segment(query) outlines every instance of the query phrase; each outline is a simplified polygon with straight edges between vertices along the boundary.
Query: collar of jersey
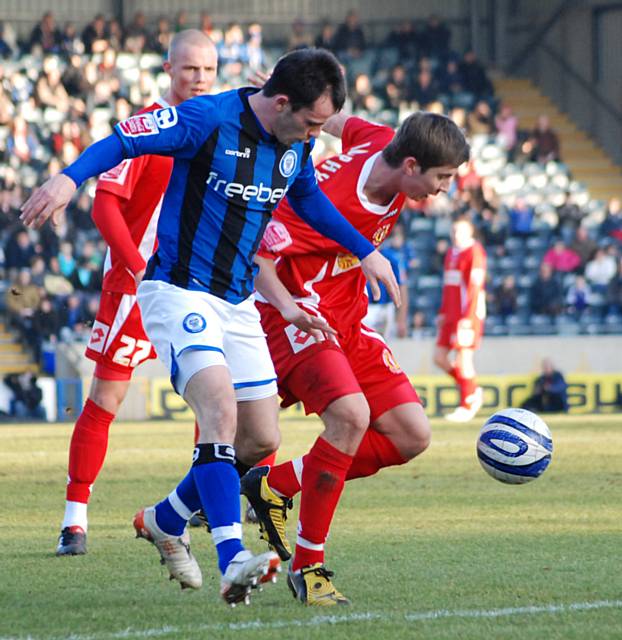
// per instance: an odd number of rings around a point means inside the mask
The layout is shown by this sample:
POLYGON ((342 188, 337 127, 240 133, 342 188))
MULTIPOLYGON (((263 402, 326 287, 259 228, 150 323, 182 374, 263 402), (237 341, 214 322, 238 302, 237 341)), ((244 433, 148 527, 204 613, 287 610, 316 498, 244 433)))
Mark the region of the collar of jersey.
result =
POLYGON ((245 108, 253 117, 254 121, 256 124, 256 132, 257 137, 274 144, 278 144, 277 138, 271 134, 267 132, 252 109, 248 100, 249 96, 259 92, 260 89, 253 87, 243 87, 238 90, 238 94, 245 108))

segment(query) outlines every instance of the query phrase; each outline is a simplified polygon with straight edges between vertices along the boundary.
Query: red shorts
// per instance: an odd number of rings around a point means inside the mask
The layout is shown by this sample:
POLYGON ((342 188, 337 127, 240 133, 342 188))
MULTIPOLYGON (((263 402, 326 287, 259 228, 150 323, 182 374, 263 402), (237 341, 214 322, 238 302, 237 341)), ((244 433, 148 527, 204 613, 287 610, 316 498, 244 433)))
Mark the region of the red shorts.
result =
POLYGON ((139 308, 134 295, 102 290, 99 307, 86 350, 85 355, 96 362, 95 376, 104 379, 129 380, 135 367, 146 360, 157 357, 154 349, 147 337, 143 327, 139 308))
POLYGON ((458 349, 477 349, 480 344, 483 331, 483 324, 481 320, 476 319, 472 321, 472 330, 468 330, 461 333, 458 332, 458 320, 445 322, 440 326, 437 339, 437 346, 445 347, 451 350, 458 349))
POLYGON ((364 393, 370 409, 372 422, 387 411, 399 405, 410 402, 421 403, 419 398, 408 378, 399 367, 391 351, 379 335, 363 325, 359 325, 348 336, 340 336, 338 345, 328 340, 318 343, 310 336, 285 321, 277 310, 270 305, 257 303, 278 379, 279 392, 283 400, 281 406, 286 407, 301 401, 307 414, 314 413, 321 415, 329 404, 341 397, 355 393, 364 393))

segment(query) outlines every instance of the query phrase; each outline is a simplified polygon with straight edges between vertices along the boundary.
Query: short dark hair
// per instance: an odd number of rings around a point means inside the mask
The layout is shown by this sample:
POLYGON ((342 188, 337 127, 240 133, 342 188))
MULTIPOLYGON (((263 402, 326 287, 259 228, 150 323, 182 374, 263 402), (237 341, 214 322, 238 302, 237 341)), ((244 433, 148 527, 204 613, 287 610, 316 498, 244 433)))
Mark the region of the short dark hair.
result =
POLYGON ((293 111, 310 106, 322 95, 329 92, 334 107, 338 111, 342 109, 346 96, 346 92, 344 76, 338 61, 332 53, 323 49, 307 48, 293 51, 280 58, 275 67, 270 77, 262 89, 264 96, 271 97, 278 94, 284 94, 289 98, 293 111))
POLYGON ((415 157, 423 173, 432 167, 445 166, 457 167, 469 159, 470 149, 463 132, 451 119, 443 115, 427 112, 416 112, 408 117, 398 129, 393 139, 382 152, 384 160, 392 167, 398 167, 405 158, 410 156, 415 157))

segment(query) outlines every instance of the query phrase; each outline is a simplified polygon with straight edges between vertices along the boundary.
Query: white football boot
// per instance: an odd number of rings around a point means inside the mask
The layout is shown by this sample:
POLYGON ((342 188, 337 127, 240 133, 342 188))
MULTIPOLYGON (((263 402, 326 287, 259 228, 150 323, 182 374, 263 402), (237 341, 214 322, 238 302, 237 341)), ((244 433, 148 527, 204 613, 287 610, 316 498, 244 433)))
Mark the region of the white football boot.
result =
POLYGON ((231 560, 221 580, 221 597, 234 608, 239 601, 249 605, 251 589, 268 582, 276 582, 276 574, 281 571, 280 560, 277 554, 271 551, 255 556, 249 550, 244 550, 237 553, 235 557, 231 560))
POLYGON ((449 421, 458 423, 467 422, 473 419, 481 408, 483 403, 483 391, 482 387, 477 387, 473 393, 465 399, 467 406, 458 406, 452 413, 445 415, 445 419, 449 421))
POLYGON ((202 572, 190 549, 190 539, 187 529, 179 536, 172 536, 161 530, 156 521, 155 512, 155 507, 151 506, 141 510, 134 516, 133 524, 136 531, 136 537, 144 538, 153 544, 159 551, 162 563, 168 568, 171 580, 175 579, 180 583, 182 589, 188 588, 199 589, 202 585, 202 572))

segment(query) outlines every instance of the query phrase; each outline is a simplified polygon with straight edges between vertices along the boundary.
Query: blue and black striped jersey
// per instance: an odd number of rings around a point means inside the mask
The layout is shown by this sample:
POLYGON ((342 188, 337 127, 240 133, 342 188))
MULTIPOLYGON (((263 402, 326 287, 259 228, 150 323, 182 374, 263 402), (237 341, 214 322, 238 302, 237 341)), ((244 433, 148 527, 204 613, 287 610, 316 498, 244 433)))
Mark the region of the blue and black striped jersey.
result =
POLYGON ((312 143, 299 142, 288 148, 265 131, 250 108, 248 98, 256 89, 244 88, 211 96, 196 97, 178 106, 138 115, 118 124, 115 129, 127 157, 149 154, 169 155, 175 158, 171 179, 163 200, 158 227, 158 248, 148 265, 146 278, 163 280, 184 288, 205 291, 236 304, 248 297, 253 292, 253 280, 257 269, 253 259, 272 211, 285 194, 302 198, 318 190, 310 155, 312 143))

